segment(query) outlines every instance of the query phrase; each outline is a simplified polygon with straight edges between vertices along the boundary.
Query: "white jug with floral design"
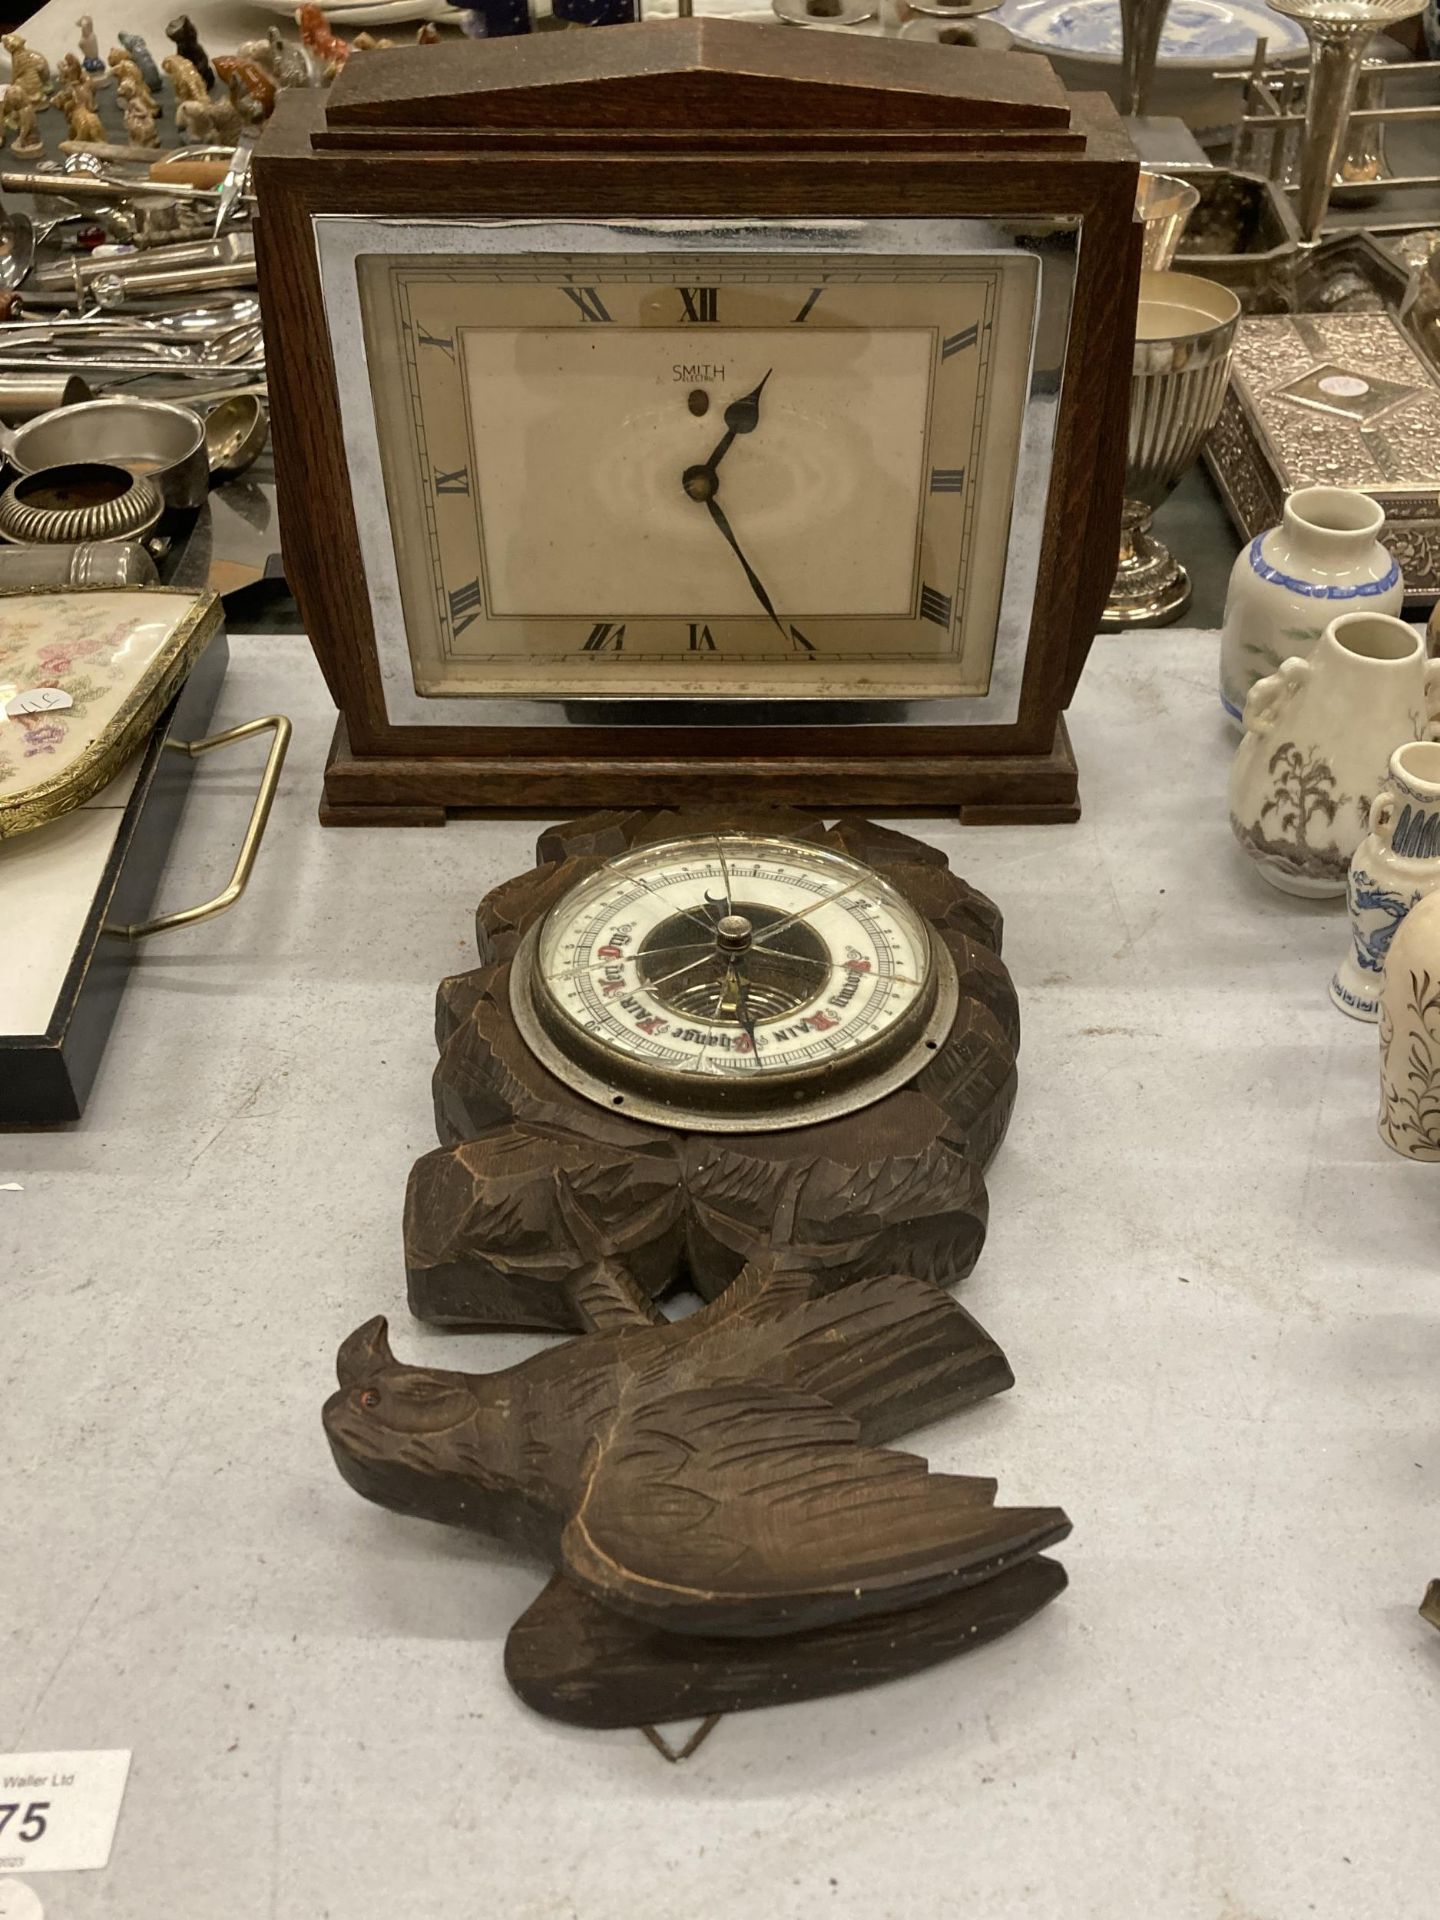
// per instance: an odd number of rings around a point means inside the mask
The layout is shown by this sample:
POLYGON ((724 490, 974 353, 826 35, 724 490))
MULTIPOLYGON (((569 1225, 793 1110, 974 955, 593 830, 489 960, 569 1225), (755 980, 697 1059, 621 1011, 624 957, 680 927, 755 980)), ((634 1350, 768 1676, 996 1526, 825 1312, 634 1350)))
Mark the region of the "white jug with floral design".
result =
POLYGON ((1420 633, 1394 617, 1353 612, 1331 621, 1310 659, 1292 658, 1250 690, 1245 707, 1245 733, 1230 773, 1229 800, 1232 831, 1271 883, 1285 891, 1315 897, 1344 894, 1350 860, 1367 829, 1372 801, 1382 788, 1395 747, 1440 732, 1440 662, 1427 661, 1420 633))

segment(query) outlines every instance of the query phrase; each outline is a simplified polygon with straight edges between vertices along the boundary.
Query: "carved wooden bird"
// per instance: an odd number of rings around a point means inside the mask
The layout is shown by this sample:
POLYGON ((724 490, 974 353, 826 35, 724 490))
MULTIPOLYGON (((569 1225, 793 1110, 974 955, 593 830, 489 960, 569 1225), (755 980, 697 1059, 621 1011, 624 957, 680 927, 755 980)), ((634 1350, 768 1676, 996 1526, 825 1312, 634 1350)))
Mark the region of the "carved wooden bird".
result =
MULTIPOLYGON (((874 1443, 1011 1385, 1005 1357, 967 1313, 929 1281, 892 1273, 825 1293, 801 1270, 742 1275, 723 1297, 684 1320, 598 1331, 488 1376, 404 1365, 391 1355, 382 1318, 361 1327, 339 1350, 340 1389, 324 1407, 325 1428, 342 1475, 365 1496, 396 1510, 493 1534, 538 1552, 586 1594, 643 1624, 692 1635, 786 1635, 913 1608, 989 1579, 1066 1535, 1070 1523, 1058 1508, 995 1508, 993 1480, 929 1472, 924 1460, 874 1443)), ((653 1309, 619 1267, 601 1262, 586 1283, 587 1315, 593 1325, 648 1319, 653 1309)))

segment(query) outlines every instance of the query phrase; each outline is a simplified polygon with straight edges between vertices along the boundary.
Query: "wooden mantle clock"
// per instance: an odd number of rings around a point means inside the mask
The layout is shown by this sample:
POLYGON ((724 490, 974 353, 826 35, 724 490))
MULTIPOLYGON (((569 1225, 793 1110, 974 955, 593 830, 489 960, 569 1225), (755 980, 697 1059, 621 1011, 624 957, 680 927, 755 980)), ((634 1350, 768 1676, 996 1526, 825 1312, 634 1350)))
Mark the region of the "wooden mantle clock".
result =
POLYGON ((441 823, 450 809, 525 810, 731 801, 961 812, 966 821, 1075 818, 1077 774, 1063 722, 1114 571, 1139 254, 1134 155, 1103 97, 1067 95, 1045 60, 718 21, 675 21, 360 56, 327 92, 287 91, 256 155, 261 267, 286 568, 340 715, 320 812, 328 824, 441 823))

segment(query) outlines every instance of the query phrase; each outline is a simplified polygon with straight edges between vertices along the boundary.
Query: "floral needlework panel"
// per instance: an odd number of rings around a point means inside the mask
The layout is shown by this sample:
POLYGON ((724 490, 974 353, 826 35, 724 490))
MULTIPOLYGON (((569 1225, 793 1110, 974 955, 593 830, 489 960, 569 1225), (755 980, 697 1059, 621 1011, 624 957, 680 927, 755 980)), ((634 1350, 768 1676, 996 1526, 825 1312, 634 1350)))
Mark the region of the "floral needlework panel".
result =
POLYGON ((41 800, 49 798, 55 815, 86 799, 115 769, 107 746, 119 752, 132 745, 135 729, 149 724, 193 656, 210 598, 170 591, 104 590, 0 595, 0 835, 37 823, 41 800))

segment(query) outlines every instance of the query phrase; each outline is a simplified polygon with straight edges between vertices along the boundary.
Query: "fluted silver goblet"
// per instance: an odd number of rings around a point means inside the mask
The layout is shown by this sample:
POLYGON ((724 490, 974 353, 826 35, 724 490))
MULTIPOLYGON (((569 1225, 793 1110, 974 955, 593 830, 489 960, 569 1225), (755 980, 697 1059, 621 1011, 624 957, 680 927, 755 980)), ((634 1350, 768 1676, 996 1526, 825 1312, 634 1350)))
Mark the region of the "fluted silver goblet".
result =
POLYGON ((1102 623, 1106 629, 1173 622, 1189 603, 1192 588, 1187 572, 1152 531, 1152 515, 1194 461, 1224 402, 1240 302, 1228 288, 1194 275, 1172 272, 1144 272, 1141 281, 1131 387, 1127 456, 1119 564, 1102 623))

